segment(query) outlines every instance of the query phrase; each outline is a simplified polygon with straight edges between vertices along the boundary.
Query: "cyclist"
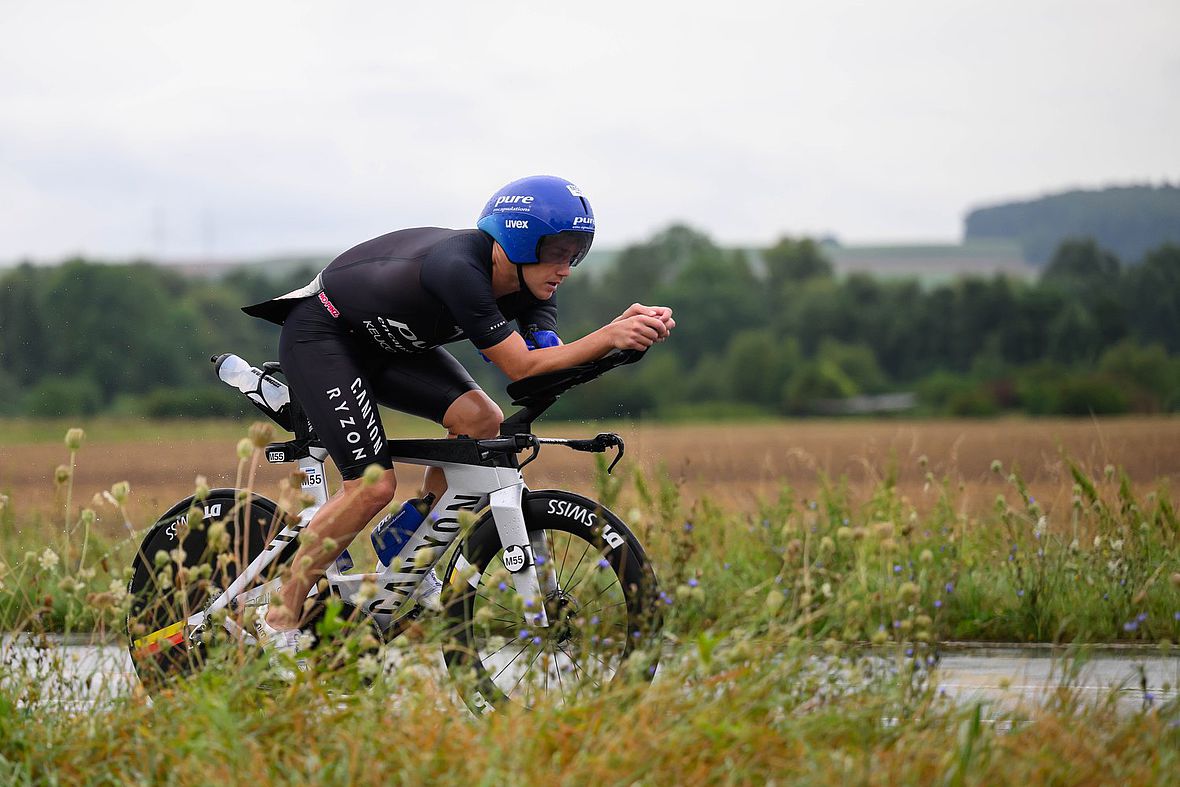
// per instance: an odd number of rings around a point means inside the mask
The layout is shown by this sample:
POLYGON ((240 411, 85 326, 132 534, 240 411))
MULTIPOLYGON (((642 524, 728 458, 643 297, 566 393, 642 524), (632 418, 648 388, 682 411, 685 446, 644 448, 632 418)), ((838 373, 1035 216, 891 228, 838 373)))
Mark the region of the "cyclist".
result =
MULTIPOLYGON (((303 602, 314 582, 376 514, 394 499, 396 480, 377 404, 439 422, 451 437, 495 438, 504 414, 442 345, 467 338, 512 380, 589 362, 618 349, 644 349, 667 338, 675 324, 670 308, 633 304, 614 320, 578 340, 563 345, 553 332, 554 345, 533 350, 522 334, 534 325, 537 331, 555 332, 557 325, 556 291, 590 249, 596 227, 590 204, 574 183, 552 176, 532 176, 507 184, 489 198, 474 229, 458 230, 429 227, 399 230, 360 244, 337 257, 307 287, 244 309, 245 313, 282 324, 279 359, 290 386, 343 476, 343 489, 314 516, 293 559, 290 575, 257 623, 261 641, 274 652, 295 656, 303 602), (375 483, 362 478, 368 465, 383 468, 375 483)), ((437 608, 441 582, 429 571, 417 593, 419 602, 437 608)), ((423 490, 441 497, 446 483, 440 468, 428 469, 423 490)))

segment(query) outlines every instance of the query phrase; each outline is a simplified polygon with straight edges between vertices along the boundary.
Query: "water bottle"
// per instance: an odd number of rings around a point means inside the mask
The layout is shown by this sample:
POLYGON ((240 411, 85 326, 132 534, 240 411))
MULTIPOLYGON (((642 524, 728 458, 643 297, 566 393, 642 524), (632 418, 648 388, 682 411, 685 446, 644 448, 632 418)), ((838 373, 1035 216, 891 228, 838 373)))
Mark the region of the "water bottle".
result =
POLYGON ((224 382, 236 388, 258 405, 277 413, 290 402, 290 394, 287 386, 249 363, 240 357, 232 354, 227 354, 220 359, 216 368, 217 375, 224 382))
POLYGON ((387 566, 400 551, 402 547, 416 531, 433 505, 435 498, 434 493, 428 493, 425 497, 406 501, 397 513, 386 516, 374 529, 371 535, 371 540, 379 561, 379 567, 387 566))

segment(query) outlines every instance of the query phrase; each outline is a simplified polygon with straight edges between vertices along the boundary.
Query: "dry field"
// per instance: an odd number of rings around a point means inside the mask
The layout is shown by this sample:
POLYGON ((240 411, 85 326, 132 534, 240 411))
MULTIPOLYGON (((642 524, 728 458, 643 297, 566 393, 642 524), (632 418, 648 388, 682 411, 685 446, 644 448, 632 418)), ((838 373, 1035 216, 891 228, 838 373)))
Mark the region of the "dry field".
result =
MULTIPOLYGON (((1064 453, 1100 474, 1108 463, 1124 469, 1140 491, 1180 480, 1180 417, 1087 420, 814 421, 705 425, 611 425, 628 440, 627 456, 618 468, 626 473, 638 468, 652 475, 664 466, 688 499, 704 498, 749 511, 760 496, 774 496, 787 484, 806 497, 816 494, 821 473, 835 479, 846 477, 855 499, 863 499, 891 471, 905 494, 920 507, 933 503, 939 490, 926 484, 926 472, 961 487, 960 504, 972 513, 989 507, 998 492, 1011 488, 989 468, 994 459, 1017 469, 1046 508, 1069 504, 1071 485, 1062 457, 1064 453)), ((73 502, 83 504, 118 480, 131 482, 130 513, 134 526, 145 527, 172 502, 191 493, 194 477, 205 474, 211 486, 234 486, 237 469, 234 430, 218 424, 209 428, 215 437, 194 437, 191 425, 182 437, 170 439, 167 424, 154 439, 114 440, 89 437, 79 453, 73 502)), ((53 472, 69 458, 61 439, 28 442, 0 442, 0 491, 10 495, 17 523, 57 516, 53 472)), ((551 445, 525 473, 533 488, 556 487, 592 492, 593 458, 551 445)), ((271 466, 259 465, 257 490, 271 497, 292 466, 271 466)), ((600 430, 597 425, 556 426, 542 431, 549 435, 586 436, 600 430)), ((421 470, 409 467, 400 473, 399 499, 416 490, 421 470)), ((405 433, 409 423, 394 423, 395 432, 405 433)), ((115 526, 109 515, 103 518, 104 530, 115 526)))

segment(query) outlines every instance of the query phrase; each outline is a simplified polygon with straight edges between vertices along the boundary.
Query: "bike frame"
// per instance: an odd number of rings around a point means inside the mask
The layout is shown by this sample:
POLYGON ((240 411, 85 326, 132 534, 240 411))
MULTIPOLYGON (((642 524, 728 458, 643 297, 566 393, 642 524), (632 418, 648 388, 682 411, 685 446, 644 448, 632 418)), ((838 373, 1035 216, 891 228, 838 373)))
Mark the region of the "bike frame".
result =
MULTIPOLYGON (((543 537, 530 540, 520 503, 526 488, 520 468, 479 466, 409 457, 394 457, 394 462, 441 468, 449 487, 390 564, 373 573, 345 574, 337 561, 329 565, 324 575, 331 588, 345 601, 355 605, 372 617, 383 631, 387 631, 404 610, 427 571, 433 570, 462 531, 460 516, 464 511, 474 514, 489 507, 503 548, 519 547, 525 556, 522 568, 512 574, 515 588, 522 598, 526 623, 536 627, 549 626, 542 596, 557 589, 557 579, 543 537), (365 583, 376 585, 376 594, 361 590, 365 583)), ((298 461, 304 476, 303 490, 312 496, 314 503, 302 511, 298 520, 280 530, 241 574, 204 609, 187 618, 186 628, 190 633, 202 630, 210 618, 221 609, 261 605, 282 585, 279 578, 256 587, 251 587, 292 540, 297 539, 330 497, 324 467, 328 455, 324 448, 312 445, 307 456, 298 461)), ((227 615, 224 625, 232 633, 251 640, 252 636, 227 615)), ((423 440, 415 443, 453 443, 449 440, 423 440)))

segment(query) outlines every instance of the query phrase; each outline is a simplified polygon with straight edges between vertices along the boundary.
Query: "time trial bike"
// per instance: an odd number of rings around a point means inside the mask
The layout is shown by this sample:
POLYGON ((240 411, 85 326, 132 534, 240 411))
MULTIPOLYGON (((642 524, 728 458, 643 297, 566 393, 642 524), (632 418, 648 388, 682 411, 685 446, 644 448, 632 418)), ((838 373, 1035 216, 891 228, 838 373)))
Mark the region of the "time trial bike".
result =
MULTIPOLYGON (((328 567, 324 579, 311 592, 321 611, 331 602, 345 619, 360 620, 384 643, 404 634, 425 611, 413 593, 430 570, 442 577, 442 657, 467 705, 479 715, 514 702, 531 707, 543 697, 569 703, 624 680, 651 681, 658 661, 662 622, 658 581, 642 545, 621 518, 590 498, 563 490, 530 490, 521 471, 548 445, 588 452, 616 451, 610 470, 623 457, 624 441, 613 432, 588 439, 543 438, 532 434, 532 423, 566 391, 643 357, 642 351, 618 351, 591 363, 515 381, 506 388, 519 410, 503 422, 499 438, 396 439, 389 442, 395 462, 442 468, 448 487, 397 554, 368 573, 353 572, 348 551, 328 567)), ((147 531, 134 560, 128 628, 129 646, 136 671, 149 692, 168 680, 205 666, 211 641, 226 640, 258 651, 249 620, 282 584, 279 568, 295 554, 300 535, 329 496, 325 470, 328 455, 272 361, 257 369, 233 354, 213 357, 218 378, 234 387, 295 438, 265 446, 267 462, 298 462, 306 507, 295 514, 251 490, 219 488, 177 502, 147 531)))

